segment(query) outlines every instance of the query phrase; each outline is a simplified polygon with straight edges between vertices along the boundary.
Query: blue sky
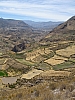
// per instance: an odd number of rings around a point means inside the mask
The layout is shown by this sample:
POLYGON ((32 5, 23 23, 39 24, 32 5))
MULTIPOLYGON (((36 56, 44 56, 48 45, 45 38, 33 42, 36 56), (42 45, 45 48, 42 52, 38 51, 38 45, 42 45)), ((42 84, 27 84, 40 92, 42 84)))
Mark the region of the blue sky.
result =
POLYGON ((75 15, 75 0, 0 0, 0 17, 7 19, 15 19, 26 20, 41 21, 64 21, 68 20, 71 17, 75 15))

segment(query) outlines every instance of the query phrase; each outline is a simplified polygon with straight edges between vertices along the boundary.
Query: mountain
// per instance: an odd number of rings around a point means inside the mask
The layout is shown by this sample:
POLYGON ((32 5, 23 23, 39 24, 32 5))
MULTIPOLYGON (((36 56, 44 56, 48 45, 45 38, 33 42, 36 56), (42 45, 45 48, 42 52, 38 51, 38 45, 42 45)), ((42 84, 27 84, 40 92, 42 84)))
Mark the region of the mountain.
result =
POLYGON ((28 20, 24 20, 24 22, 33 27, 37 29, 47 30, 51 30, 57 26, 61 23, 63 22, 51 22, 53 21, 45 22, 36 22, 28 20))
POLYGON ((46 36, 39 41, 36 41, 33 39, 38 38, 39 38, 43 36, 45 31, 41 31, 32 28, 26 24, 20 21, 19 22, 23 23, 18 25, 18 23, 16 20, 11 22, 6 20, 1 20, 0 24, 5 26, 1 26, 0 31, 0 100, 75 100, 75 16, 74 16, 64 23, 61 24, 48 33, 48 35, 46 32, 46 36), (26 27, 25 25, 27 25, 27 29, 26 27), (23 26, 24 24, 24 28, 23 26))
POLYGON ((17 34, 21 34, 25 33, 25 35, 27 31, 27 33, 31 33, 32 32, 32 28, 27 24, 24 22, 20 20, 8 19, 6 19, 0 18, 0 33, 2 33, 3 35, 3 33, 8 35, 8 34, 12 35, 15 34, 19 35, 17 34))
POLYGON ((29 25, 22 21, 21 20, 7 19, 0 18, 0 46, 1 50, 2 50, 6 49, 4 50, 9 49, 13 47, 14 47, 14 45, 22 43, 24 41, 26 44, 28 40, 29 41, 31 40, 27 38, 29 38, 29 36, 30 38, 33 33, 32 29, 29 25))
POLYGON ((75 40, 75 16, 71 17, 69 20, 66 21, 67 21, 61 24, 58 25, 56 28, 53 29, 52 31, 49 32, 49 34, 46 35, 44 39, 41 40, 42 42, 44 41, 61 41, 61 40, 75 40), (44 40, 42 41, 42 40, 44 40))
POLYGON ((22 49, 21 45, 20 48, 18 46, 23 44, 21 43, 25 43, 25 46, 28 47, 28 45, 29 45, 34 42, 37 41, 39 41, 42 37, 43 39, 43 36, 48 32, 45 32, 41 30, 37 30, 33 28, 29 25, 24 22, 25 21, 10 19, 6 19, 0 18, 0 45, 1 51, 5 50, 5 51, 9 49, 14 50, 14 48, 19 49, 16 51, 22 50, 22 49))
POLYGON ((0 28, 6 28, 15 27, 13 28, 17 27, 21 28, 19 27, 24 28, 30 28, 29 25, 24 22, 20 20, 8 19, 6 19, 0 18, 0 28))

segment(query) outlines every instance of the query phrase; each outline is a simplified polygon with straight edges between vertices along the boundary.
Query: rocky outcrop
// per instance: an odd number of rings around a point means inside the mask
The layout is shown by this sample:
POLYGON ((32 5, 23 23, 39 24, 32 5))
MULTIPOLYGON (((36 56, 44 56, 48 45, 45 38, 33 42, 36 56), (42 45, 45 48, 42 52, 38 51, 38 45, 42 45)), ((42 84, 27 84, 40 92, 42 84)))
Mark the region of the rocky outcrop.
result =
POLYGON ((22 43, 21 43, 17 45, 14 46, 12 50, 12 51, 17 52, 19 52, 25 49, 26 47, 24 42, 22 43))

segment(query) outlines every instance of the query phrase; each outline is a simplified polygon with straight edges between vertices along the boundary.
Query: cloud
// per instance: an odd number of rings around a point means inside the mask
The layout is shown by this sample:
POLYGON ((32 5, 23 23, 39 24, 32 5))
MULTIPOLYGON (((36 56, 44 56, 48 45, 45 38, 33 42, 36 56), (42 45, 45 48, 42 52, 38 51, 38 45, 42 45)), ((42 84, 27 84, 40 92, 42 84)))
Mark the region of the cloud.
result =
POLYGON ((14 1, 8 0, 1 0, 0 3, 0 12, 2 12, 16 15, 23 16, 35 17, 34 18, 49 20, 60 21, 68 20, 67 19, 75 14, 75 7, 74 3, 75 1, 73 0, 21 0, 23 1, 19 0, 12 0, 14 1))

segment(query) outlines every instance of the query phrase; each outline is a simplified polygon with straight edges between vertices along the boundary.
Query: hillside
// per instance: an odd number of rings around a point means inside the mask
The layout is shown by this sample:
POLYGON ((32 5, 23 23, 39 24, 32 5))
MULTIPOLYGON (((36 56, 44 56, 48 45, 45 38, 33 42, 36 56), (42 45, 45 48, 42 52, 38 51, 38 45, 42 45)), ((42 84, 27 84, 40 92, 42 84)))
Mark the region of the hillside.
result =
POLYGON ((74 16, 65 22, 59 25, 55 28, 47 35, 46 36, 45 38, 40 41, 45 41, 43 42, 48 41, 56 41, 67 40, 71 40, 69 41, 74 40, 75 40, 75 16, 74 16))
POLYGON ((57 27, 52 30, 51 32, 45 34, 47 34, 47 35, 39 41, 35 41, 34 38, 35 37, 37 38, 39 34, 39 38, 42 34, 44 36, 41 32, 40 34, 37 30, 37 34, 33 29, 31 32, 29 31, 26 32, 25 30, 19 28, 19 30, 17 31, 15 30, 11 32, 11 31, 4 30, 2 31, 1 29, 0 40, 0 85, 0 100, 74 100, 75 98, 75 26, 74 28, 75 22, 75 17, 73 17, 66 21, 66 22, 61 24, 57 27))
POLYGON ((14 28, 18 27, 23 28, 30 28, 30 26, 24 22, 20 20, 8 19, 6 19, 0 18, 0 28, 10 28, 10 27, 14 28))
POLYGON ((34 29, 30 26, 24 22, 20 20, 8 19, 6 19, 0 18, 0 45, 1 51, 4 51, 5 49, 5 51, 10 49, 10 51, 13 47, 14 49, 14 46, 21 44, 24 42, 26 45, 29 45, 34 42, 37 41, 43 37, 46 33, 47 32, 39 31, 38 31, 34 29))

